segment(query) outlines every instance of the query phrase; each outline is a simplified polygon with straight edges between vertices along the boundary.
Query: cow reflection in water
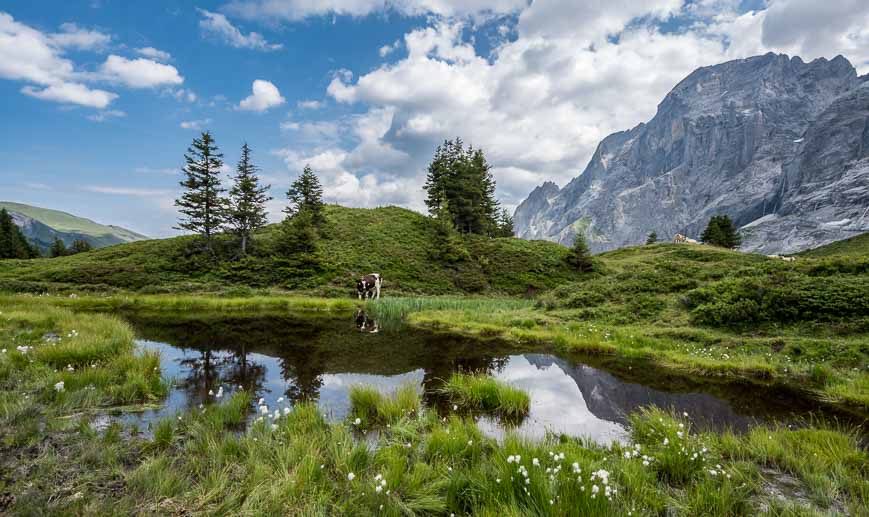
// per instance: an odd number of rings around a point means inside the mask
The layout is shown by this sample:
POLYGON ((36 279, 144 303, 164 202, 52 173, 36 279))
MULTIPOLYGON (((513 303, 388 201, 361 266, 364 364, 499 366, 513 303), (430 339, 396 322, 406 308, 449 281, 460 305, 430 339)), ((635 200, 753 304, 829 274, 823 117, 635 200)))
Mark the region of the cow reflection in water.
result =
POLYGON ((375 333, 379 332, 379 327, 375 319, 369 318, 363 310, 359 309, 356 315, 356 326, 358 331, 365 333, 375 333))

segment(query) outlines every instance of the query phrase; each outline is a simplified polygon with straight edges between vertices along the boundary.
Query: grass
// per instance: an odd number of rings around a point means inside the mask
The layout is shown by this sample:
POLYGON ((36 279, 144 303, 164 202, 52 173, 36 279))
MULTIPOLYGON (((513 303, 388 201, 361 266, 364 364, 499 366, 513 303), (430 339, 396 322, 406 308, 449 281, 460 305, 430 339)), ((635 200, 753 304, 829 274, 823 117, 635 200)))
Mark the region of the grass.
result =
POLYGON ((253 292, 278 288, 345 296, 355 293, 355 281, 361 275, 376 271, 383 275, 385 292, 430 295, 485 293, 521 295, 580 278, 562 261, 568 250, 558 244, 506 238, 496 239, 468 236, 461 241, 468 253, 466 259, 450 262, 436 258, 435 227, 429 219, 418 213, 396 207, 361 209, 327 206, 328 225, 318 253, 304 257, 287 257, 278 252, 280 233, 274 224, 257 233, 250 255, 237 258, 237 244, 231 236, 220 236, 216 245, 219 261, 203 252, 195 237, 185 237, 129 243, 62 258, 0 262, 0 289, 21 292, 110 292, 119 290, 156 294, 192 292, 253 292))
POLYGON ((385 395, 373 387, 362 385, 352 386, 349 392, 351 408, 348 418, 353 424, 361 429, 391 425, 419 410, 421 402, 418 386, 408 385, 401 386, 392 395, 385 395))
POLYGON ((530 406, 530 397, 526 392, 485 375, 460 372, 453 374, 444 384, 441 390, 453 403, 460 407, 480 411, 489 412, 509 418, 520 418, 528 414, 530 406))
MULTIPOLYGON (((2 341, 34 349, 0 354, 0 444, 2 448, 0 492, 14 497, 9 514, 143 514, 446 515, 728 515, 790 511, 797 516, 842 511, 860 516, 869 503, 869 459, 854 430, 816 424, 804 428, 758 427, 744 435, 695 432, 686 416, 650 407, 633 415, 630 442, 606 447, 559 435, 535 441, 510 433, 498 441, 481 434, 471 413, 423 407, 417 387, 404 386, 387 395, 363 385, 351 389, 351 416, 344 422, 328 423, 316 404, 306 403, 250 420, 253 407, 251 394, 237 390, 222 401, 163 420, 147 436, 113 423, 101 430, 91 426, 93 405, 144 402, 165 394, 163 383, 133 397, 110 388, 140 375, 159 378, 158 358, 135 355, 127 325, 113 317, 87 313, 75 314, 45 298, 0 299, 2 341), (55 372, 51 362, 87 355, 96 367, 55 372), (772 493, 785 477, 797 484, 796 492, 779 501, 772 493), (46 331, 63 336, 56 345, 43 342, 46 331), (60 378, 68 384, 62 393, 52 387, 60 378), (94 391, 95 398, 77 399, 72 395, 94 391), (87 378, 91 371, 106 371, 105 382, 99 374, 87 378), (70 348, 53 356, 54 347, 70 348)), ((467 402, 503 408, 527 407, 527 394, 484 378, 462 374, 448 381, 467 402)))

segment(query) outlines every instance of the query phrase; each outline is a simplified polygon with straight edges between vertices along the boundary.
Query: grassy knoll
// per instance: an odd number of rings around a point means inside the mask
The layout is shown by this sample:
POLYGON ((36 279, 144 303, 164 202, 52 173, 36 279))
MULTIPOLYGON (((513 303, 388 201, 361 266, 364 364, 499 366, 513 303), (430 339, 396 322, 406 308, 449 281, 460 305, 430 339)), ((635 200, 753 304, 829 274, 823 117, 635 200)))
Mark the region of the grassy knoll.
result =
POLYGON ((328 224, 316 254, 291 257, 280 252, 280 233, 277 225, 269 226, 257 234, 251 254, 243 258, 237 257, 237 243, 227 235, 217 239, 217 260, 202 252, 194 237, 185 237, 129 243, 62 258, 0 262, 0 289, 15 291, 137 291, 145 293, 198 292, 235 290, 235 294, 250 294, 249 290, 275 288, 312 291, 322 294, 345 296, 355 289, 355 279, 362 274, 381 272, 387 291, 417 294, 488 293, 522 294, 548 288, 580 277, 562 261, 567 250, 557 244, 508 238, 492 239, 469 235, 461 240, 466 254, 454 261, 441 259, 433 222, 420 214, 400 208, 354 209, 329 205, 326 210, 328 224))
POLYGON ((860 235, 803 252, 799 255, 806 257, 817 257, 840 256, 847 255, 864 257, 869 256, 869 233, 865 233, 860 235))

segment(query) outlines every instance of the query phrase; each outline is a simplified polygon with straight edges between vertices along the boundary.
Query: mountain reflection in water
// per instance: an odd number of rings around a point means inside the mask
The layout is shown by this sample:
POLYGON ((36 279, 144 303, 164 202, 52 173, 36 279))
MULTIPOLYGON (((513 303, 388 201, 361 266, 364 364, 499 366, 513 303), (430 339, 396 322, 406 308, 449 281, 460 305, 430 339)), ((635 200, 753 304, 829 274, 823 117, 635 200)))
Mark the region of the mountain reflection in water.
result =
MULTIPOLYGON (((522 434, 539 438, 547 432, 586 437, 603 444, 626 437, 627 414, 649 404, 685 412, 702 428, 743 430, 759 420, 786 419, 802 411, 788 397, 770 392, 758 397, 763 388, 742 386, 711 386, 682 378, 677 381, 659 375, 654 385, 645 378, 632 378, 623 371, 614 374, 567 355, 542 353, 526 346, 432 333, 399 326, 380 326, 362 313, 351 319, 293 316, 285 314, 252 317, 202 314, 171 319, 134 313, 127 316, 140 338, 139 346, 160 351, 164 373, 176 383, 164 407, 125 419, 141 425, 216 401, 208 392, 216 393, 222 385, 227 396, 240 387, 253 393, 255 400, 263 397, 270 408, 288 407, 301 400, 315 400, 330 419, 342 420, 349 411, 349 388, 355 384, 373 385, 385 393, 407 383, 419 386, 426 404, 444 411, 449 408, 436 389, 453 371, 482 371, 527 391, 531 397, 530 414, 514 428, 522 434)), ((504 424, 486 416, 477 418, 483 432, 498 436, 505 431, 504 424)))

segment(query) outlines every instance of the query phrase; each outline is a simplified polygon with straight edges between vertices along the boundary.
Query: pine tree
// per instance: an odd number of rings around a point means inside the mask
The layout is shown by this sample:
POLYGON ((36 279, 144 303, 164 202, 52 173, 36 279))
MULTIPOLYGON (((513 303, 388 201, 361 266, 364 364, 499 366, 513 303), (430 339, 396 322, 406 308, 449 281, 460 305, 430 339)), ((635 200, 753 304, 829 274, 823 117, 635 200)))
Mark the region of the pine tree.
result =
POLYGON ((263 227, 267 222, 267 215, 265 204, 272 199, 267 193, 271 185, 260 186, 257 168, 251 160, 251 150, 246 142, 242 148, 242 154, 237 167, 233 185, 229 192, 229 209, 227 215, 227 226, 241 238, 241 254, 245 255, 247 251, 247 246, 253 232, 263 227))
POLYGON ((68 250, 68 254, 75 254, 80 253, 87 252, 92 250, 92 245, 88 241, 81 239, 76 239, 72 244, 68 250))
POLYGON ((21 230, 14 222, 11 216, 4 207, 0 211, 0 259, 25 259, 37 257, 39 254, 37 249, 28 242, 21 230))
POLYGON ((50 257, 55 258, 64 256, 68 254, 67 249, 65 244, 62 240, 57 237, 55 237, 54 241, 51 246, 49 250, 50 257))
POLYGON ((594 261, 584 235, 580 233, 577 233, 574 238, 573 245, 567 258, 568 263, 580 272, 592 271, 594 268, 594 261))
POLYGON ((309 165, 305 165, 302 173, 292 184, 287 192, 288 206, 283 210, 290 219, 303 210, 307 210, 310 213, 305 217, 310 217, 311 223, 318 229, 322 227, 325 222, 324 205, 322 198, 323 190, 318 178, 309 165))
POLYGON ((440 212, 442 201, 447 201, 454 228, 462 233, 470 233, 494 236, 498 233, 499 204, 495 197, 496 184, 491 172, 491 167, 487 162, 482 151, 471 147, 466 148, 459 138, 446 141, 436 149, 434 157, 428 168, 426 182, 423 188, 427 193, 426 204, 432 217, 440 212))
POLYGON ((735 226, 731 219, 726 215, 718 215, 711 218, 701 237, 702 241, 707 244, 728 248, 730 249, 738 247, 741 243, 741 239, 735 226))
POLYGON ((280 246, 283 252, 288 255, 305 254, 312 254, 317 251, 319 238, 316 225, 314 221, 314 213, 308 208, 303 206, 294 213, 291 217, 287 217, 281 224, 281 231, 282 237, 280 246))
POLYGON ((496 237, 514 237, 515 231, 513 219, 508 210, 502 208, 498 220, 496 237))
POLYGON ((658 237, 656 232, 652 231, 648 236, 646 240, 645 244, 648 245, 654 244, 658 242, 658 237))
POLYGON ((186 164, 184 170, 186 179, 179 184, 186 189, 175 203, 182 215, 176 228, 191 231, 204 237, 207 251, 213 252, 212 239, 214 234, 225 222, 227 202, 221 195, 225 190, 221 188, 220 171, 223 165, 222 157, 209 131, 205 131, 199 139, 195 138, 185 157, 186 164))

